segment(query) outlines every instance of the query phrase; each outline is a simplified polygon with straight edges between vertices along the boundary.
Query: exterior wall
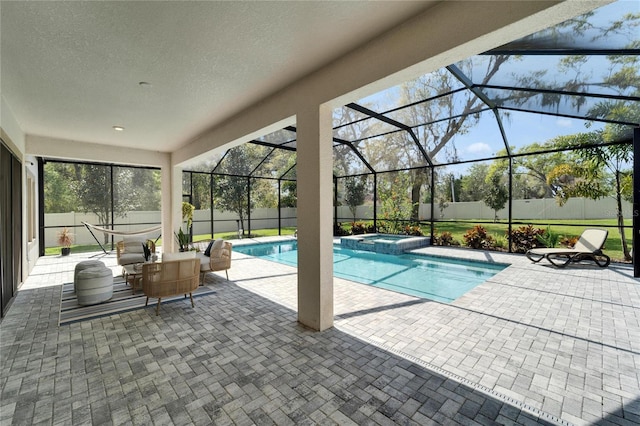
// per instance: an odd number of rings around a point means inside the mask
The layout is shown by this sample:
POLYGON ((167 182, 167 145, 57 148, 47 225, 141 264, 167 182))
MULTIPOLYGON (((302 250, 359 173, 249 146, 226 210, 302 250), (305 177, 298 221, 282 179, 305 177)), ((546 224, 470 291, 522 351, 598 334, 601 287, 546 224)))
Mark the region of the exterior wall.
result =
MULTIPOLYGON (((18 157, 21 161, 23 165, 23 174, 22 191, 23 195, 22 216, 23 229, 22 230, 22 265, 23 279, 25 279, 33 268, 39 256, 39 240, 36 232, 36 238, 30 241, 27 236, 27 192, 27 176, 30 175, 37 183, 38 179, 37 165, 25 162, 30 161, 35 163, 33 159, 25 157, 26 147, 26 136, 15 118, 11 109, 5 100, 0 94, 0 136, 18 157)), ((34 209, 38 210, 38 197, 36 197, 34 209)), ((40 191, 37 187, 35 191, 40 191)), ((36 217, 36 226, 38 225, 36 217)))

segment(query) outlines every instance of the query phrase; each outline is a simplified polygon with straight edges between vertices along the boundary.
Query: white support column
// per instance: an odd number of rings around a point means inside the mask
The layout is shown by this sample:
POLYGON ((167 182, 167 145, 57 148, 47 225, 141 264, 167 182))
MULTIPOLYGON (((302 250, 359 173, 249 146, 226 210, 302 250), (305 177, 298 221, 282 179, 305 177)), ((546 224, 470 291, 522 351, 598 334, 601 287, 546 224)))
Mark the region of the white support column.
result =
POLYGON ((163 252, 168 253, 176 251, 176 244, 174 232, 178 230, 181 224, 182 180, 182 168, 169 165, 161 167, 161 185, 162 195, 161 199, 162 217, 162 244, 163 252))
POLYGON ((312 105, 298 111, 297 120, 297 196, 298 256, 298 321, 308 327, 320 331, 333 327, 333 236, 332 121, 332 112, 330 106, 320 105, 312 105))

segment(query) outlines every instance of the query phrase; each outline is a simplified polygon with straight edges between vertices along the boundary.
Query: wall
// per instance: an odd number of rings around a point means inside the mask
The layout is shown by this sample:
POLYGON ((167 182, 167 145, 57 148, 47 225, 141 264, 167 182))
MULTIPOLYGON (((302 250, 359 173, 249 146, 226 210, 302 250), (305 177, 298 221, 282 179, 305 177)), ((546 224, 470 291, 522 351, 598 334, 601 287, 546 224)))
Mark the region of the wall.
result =
MULTIPOLYGON (((57 227, 45 230, 45 247, 57 246, 57 234, 63 226, 73 227, 74 239, 74 244, 84 245, 89 244, 95 244, 95 239, 81 222, 86 222, 93 225, 99 224, 97 218, 93 213, 70 212, 66 213, 50 213, 45 215, 45 223, 47 227, 57 227)), ((160 224, 161 216, 160 211, 134 211, 128 213, 125 218, 117 218, 116 230, 127 232, 151 228, 156 224, 160 224)), ((278 227, 277 210, 264 208, 251 211, 252 230, 278 227)), ((214 232, 234 232, 238 229, 236 223, 237 215, 232 212, 223 212, 214 210, 214 232)), ((195 210, 194 215, 194 222, 193 227, 194 235, 210 233, 210 210, 195 210)), ((295 227, 297 222, 295 208, 286 208, 281 210, 281 227, 295 227)), ((160 231, 147 234, 148 238, 156 239, 160 235, 160 231)), ((103 243, 103 233, 93 230, 96 237, 103 243)), ((113 240, 118 241, 123 237, 115 236, 113 240)))
MULTIPOLYGON (((567 219, 583 220, 596 219, 616 219, 616 204, 613 198, 605 198, 596 200, 581 198, 571 198, 561 208, 554 199, 544 199, 514 200, 512 206, 512 220, 527 219, 545 220, 550 219, 558 220, 567 219)), ((451 202, 444 211, 444 219, 485 219, 492 220, 495 212, 482 202, 451 202)), ((623 214, 625 218, 631 218, 632 208, 630 203, 623 201, 623 214)), ((503 219, 508 219, 508 211, 506 208, 498 212, 498 218, 503 219)), ((439 219, 440 213, 436 207, 435 215, 439 219)), ((430 217, 427 213, 424 217, 430 217)))
MULTIPOLYGON (((614 219, 616 215, 616 204, 614 198, 605 198, 598 200, 594 200, 582 198, 572 198, 561 208, 554 199, 544 199, 514 200, 512 205, 513 221, 529 219, 544 220, 578 220, 601 219, 614 219)), ((494 211, 483 202, 463 202, 449 203, 441 215, 437 205, 435 211, 435 219, 475 219, 494 220, 494 211)), ((357 211, 357 220, 373 219, 373 207, 369 206, 358 206, 357 211)), ((339 221, 344 222, 352 221, 352 214, 347 206, 339 206, 338 214, 339 221)), ((430 220, 430 204, 420 204, 419 209, 419 216, 421 220, 430 220)), ((623 217, 632 219, 632 207, 630 203, 623 201, 623 217)), ((508 211, 506 208, 498 212, 498 218, 503 219, 508 219, 508 211)), ((377 216, 380 218, 380 209, 377 216)))
MULTIPOLYGON (((25 279, 33 268, 39 256, 38 243, 38 237, 30 241, 27 235, 27 191, 27 176, 30 176, 37 184, 38 178, 37 166, 31 157, 25 156, 26 148, 26 137, 19 124, 16 120, 11 109, 1 94, 0 97, 0 136, 20 160, 23 165, 23 204, 22 209, 23 215, 22 220, 23 224, 22 237, 23 244, 22 249, 22 263, 23 279, 25 279)), ((38 210, 38 197, 36 197, 34 208, 38 210)), ((36 185, 35 191, 40 190, 36 185)), ((36 218, 36 226, 38 225, 36 218)))

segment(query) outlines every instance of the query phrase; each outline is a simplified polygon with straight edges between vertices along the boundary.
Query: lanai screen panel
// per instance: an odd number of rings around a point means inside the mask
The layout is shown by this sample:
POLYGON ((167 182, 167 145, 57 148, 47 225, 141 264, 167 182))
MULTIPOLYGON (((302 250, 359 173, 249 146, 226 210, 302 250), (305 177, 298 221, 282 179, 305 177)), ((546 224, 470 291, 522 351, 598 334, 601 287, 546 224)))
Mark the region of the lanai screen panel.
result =
POLYGON ((338 177, 371 173, 374 171, 369 169, 365 163, 349 145, 341 144, 334 144, 333 151, 333 165, 334 175, 338 177))
POLYGON ((511 154, 517 154, 545 151, 558 148, 557 142, 561 139, 566 141, 565 149, 578 145, 579 140, 575 139, 573 143, 567 138, 572 135, 604 129, 606 124, 598 122, 588 122, 582 119, 557 116, 553 115, 501 110, 499 114, 508 141, 511 148, 511 154))
POLYGON ((473 58, 473 68, 469 76, 475 84, 482 86, 528 89, 534 91, 543 91, 547 90, 599 95, 624 96, 632 96, 637 89, 633 84, 629 85, 624 81, 620 79, 620 73, 625 72, 625 67, 637 61, 637 57, 630 55, 586 55, 576 52, 576 54, 514 55, 508 55, 506 60, 496 72, 488 84, 484 84, 481 80, 488 63, 493 57, 492 55, 480 55, 473 58))
MULTIPOLYGON (((160 179, 160 171, 151 169, 113 166, 113 178, 114 220, 115 224, 139 224, 160 223, 161 198, 160 179)), ((138 225, 127 230, 142 229, 150 226, 138 225)))
POLYGON ((417 143, 405 132, 398 132, 388 135, 370 138, 354 143, 354 147, 362 154, 364 158, 376 172, 381 172, 407 169, 426 166, 428 163, 420 151, 417 143))
POLYGON ((211 172, 215 168, 226 152, 226 151, 220 151, 211 155, 205 159, 193 164, 192 164, 185 168, 186 171, 190 171, 211 172))
POLYGON ((261 143, 266 143, 271 145, 292 148, 296 148, 297 136, 295 128, 291 127, 287 127, 255 139, 256 142, 261 143))
POLYGON ((502 108, 572 117, 577 117, 587 120, 591 119, 596 120, 601 119, 623 123, 631 123, 636 120, 638 114, 634 105, 638 105, 638 101, 627 100, 611 98, 607 99, 584 95, 569 95, 558 92, 536 93, 529 91, 492 89, 484 89, 488 96, 492 98, 495 103, 502 108))
POLYGON ((443 164, 492 158, 498 155, 506 155, 505 149, 506 145, 500 129, 497 116, 492 110, 482 112, 449 119, 416 128, 415 133, 419 135, 421 141, 428 141, 427 151, 435 164, 443 164))
POLYGON ((485 104, 470 91, 466 89, 457 91, 420 102, 383 114, 386 116, 411 127, 437 122, 447 118, 463 116, 471 114, 488 109, 487 105, 485 104))
POLYGON ((352 142, 362 140, 374 136, 396 131, 399 129, 398 126, 373 118, 370 118, 362 120, 357 120, 334 129, 333 136, 338 139, 352 142))
POLYGON ((637 41, 639 36, 638 29, 638 16, 639 10, 638 1, 624 1, 614 2, 596 9, 592 11, 549 28, 504 45, 493 51, 521 51, 525 53, 533 53, 546 50, 584 50, 591 51, 598 50, 607 51, 621 49, 638 48, 637 41), (631 25, 620 25, 625 17, 636 14, 636 18, 631 25))
POLYGON ((192 185, 191 198, 191 202, 197 210, 203 210, 210 209, 211 203, 211 175, 207 173, 193 173, 191 176, 192 185))
POLYGON ((275 148, 270 154, 263 163, 258 166, 253 172, 252 176, 259 177, 277 179, 286 173, 291 167, 295 166, 296 160, 296 151, 275 148))
POLYGON ((396 110, 411 106, 458 90, 464 88, 463 84, 444 68, 442 68, 414 79, 364 98, 355 102, 356 104, 363 105, 377 112, 393 113, 396 110))
POLYGON ((251 176, 251 174, 271 152, 274 148, 267 146, 248 143, 229 149, 213 171, 214 173, 225 174, 236 176, 251 176))

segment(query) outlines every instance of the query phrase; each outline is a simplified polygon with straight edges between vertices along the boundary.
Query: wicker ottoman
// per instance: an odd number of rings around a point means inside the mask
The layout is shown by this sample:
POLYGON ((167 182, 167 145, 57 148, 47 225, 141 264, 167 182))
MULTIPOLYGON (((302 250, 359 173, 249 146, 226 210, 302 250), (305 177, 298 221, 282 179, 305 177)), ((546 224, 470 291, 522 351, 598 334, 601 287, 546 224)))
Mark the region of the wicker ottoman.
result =
POLYGON ((113 294, 113 277, 112 272, 109 268, 105 267, 96 266, 79 271, 77 275, 76 284, 76 291, 77 301, 79 305, 91 305, 100 303, 110 299, 113 294))
POLYGON ((79 272, 85 269, 96 267, 105 267, 105 265, 102 261, 96 260, 89 260, 85 261, 82 261, 78 263, 75 267, 74 274, 74 292, 76 292, 76 287, 77 277, 79 272))

